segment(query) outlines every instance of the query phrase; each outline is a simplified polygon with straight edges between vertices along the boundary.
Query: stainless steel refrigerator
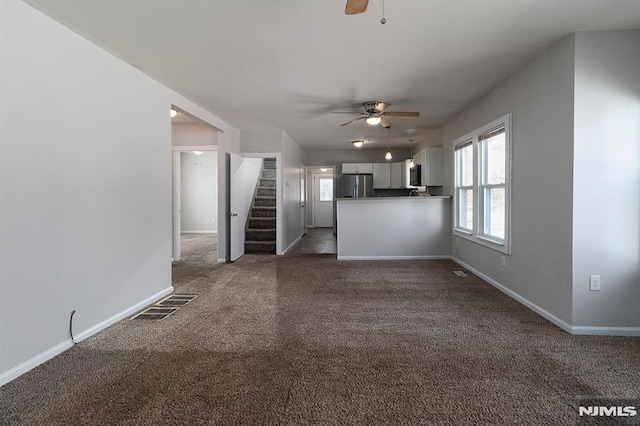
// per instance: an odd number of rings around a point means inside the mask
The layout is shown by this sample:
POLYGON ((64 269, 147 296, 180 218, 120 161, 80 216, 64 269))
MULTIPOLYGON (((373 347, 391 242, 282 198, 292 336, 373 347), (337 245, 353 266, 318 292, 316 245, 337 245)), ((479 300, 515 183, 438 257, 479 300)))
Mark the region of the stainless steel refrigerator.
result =
POLYGON ((342 186, 342 198, 356 198, 373 197, 373 174, 346 174, 341 176, 342 186))

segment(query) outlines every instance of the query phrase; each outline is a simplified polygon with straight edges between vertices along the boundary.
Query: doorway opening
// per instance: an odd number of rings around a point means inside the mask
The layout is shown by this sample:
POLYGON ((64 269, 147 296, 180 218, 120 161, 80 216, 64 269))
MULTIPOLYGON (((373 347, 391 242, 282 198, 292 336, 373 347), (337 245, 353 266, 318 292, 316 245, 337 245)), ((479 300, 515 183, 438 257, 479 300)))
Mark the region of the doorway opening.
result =
POLYGON ((202 267, 213 267, 217 262, 218 204, 218 174, 217 129, 179 110, 177 115, 171 119, 173 158, 173 260, 185 262, 202 267))
POLYGON ((336 182, 333 165, 325 167, 306 167, 306 232, 302 239, 293 247, 290 253, 295 254, 310 254, 337 253, 336 235, 335 204, 336 182))

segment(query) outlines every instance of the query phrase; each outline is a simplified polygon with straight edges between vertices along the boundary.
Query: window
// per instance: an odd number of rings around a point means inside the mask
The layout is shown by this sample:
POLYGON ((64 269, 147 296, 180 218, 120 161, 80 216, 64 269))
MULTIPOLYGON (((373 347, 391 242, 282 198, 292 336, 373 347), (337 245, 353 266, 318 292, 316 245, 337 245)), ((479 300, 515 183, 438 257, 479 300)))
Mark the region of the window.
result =
POLYGON ((333 201, 333 178, 319 178, 319 189, 320 187, 319 196, 319 201, 333 201))
POLYGON ((510 113, 455 141, 454 146, 455 153, 454 158, 455 180, 454 203, 455 214, 454 221, 454 234, 510 255, 510 185, 511 173, 510 150, 510 113))

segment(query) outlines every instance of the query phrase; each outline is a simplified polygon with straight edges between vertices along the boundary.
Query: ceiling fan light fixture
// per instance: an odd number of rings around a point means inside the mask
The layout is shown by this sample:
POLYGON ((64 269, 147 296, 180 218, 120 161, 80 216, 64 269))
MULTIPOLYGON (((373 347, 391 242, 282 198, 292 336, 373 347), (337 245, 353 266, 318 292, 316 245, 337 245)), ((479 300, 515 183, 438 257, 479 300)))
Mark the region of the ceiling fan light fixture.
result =
POLYGON ((176 117, 176 116, 178 113, 178 111, 177 111, 172 108, 171 110, 170 108, 170 117, 172 118, 176 117))
POLYGON ((381 117, 376 115, 372 115, 372 116, 366 118, 365 120, 367 124, 372 125, 378 125, 381 121, 381 117))
POLYGON ((361 148, 363 146, 364 142, 365 141, 359 140, 355 141, 353 141, 353 145, 357 148, 361 148))

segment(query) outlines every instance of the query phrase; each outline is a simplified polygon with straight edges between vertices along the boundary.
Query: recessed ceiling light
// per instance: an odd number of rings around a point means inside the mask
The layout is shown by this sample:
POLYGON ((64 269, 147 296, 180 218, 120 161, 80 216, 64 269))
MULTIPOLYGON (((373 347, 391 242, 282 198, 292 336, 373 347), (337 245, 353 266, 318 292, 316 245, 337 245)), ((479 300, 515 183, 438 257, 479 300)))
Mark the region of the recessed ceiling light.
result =
POLYGON ((358 148, 362 147, 364 142, 365 141, 359 140, 357 141, 353 141, 353 145, 358 148))
POLYGON ((170 117, 173 118, 179 113, 176 110, 172 109, 170 111, 170 117))
POLYGON ((321 168, 320 170, 323 172, 327 172, 328 170, 328 168, 321 168))

